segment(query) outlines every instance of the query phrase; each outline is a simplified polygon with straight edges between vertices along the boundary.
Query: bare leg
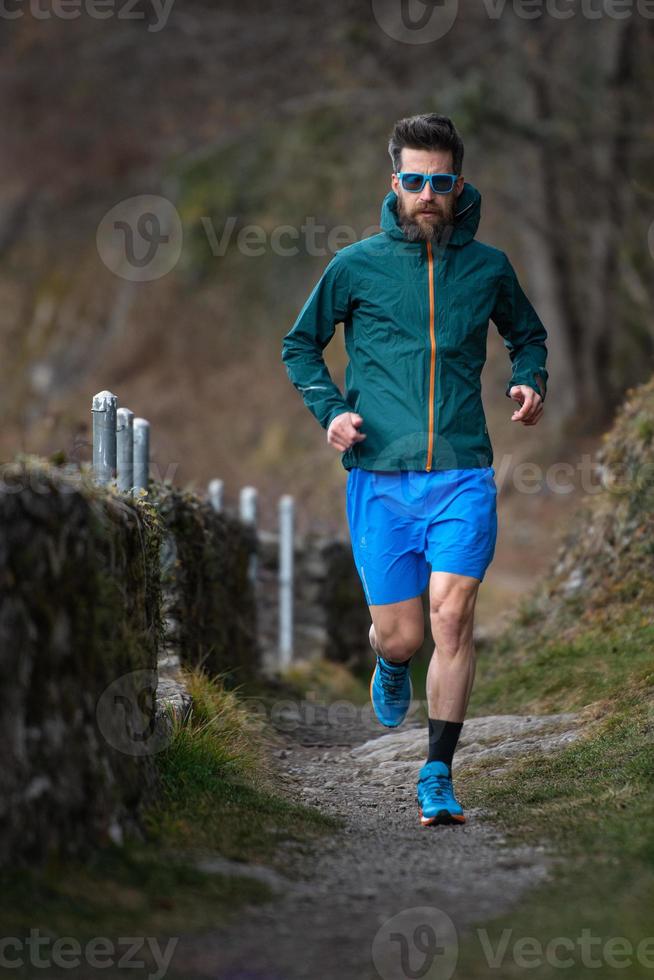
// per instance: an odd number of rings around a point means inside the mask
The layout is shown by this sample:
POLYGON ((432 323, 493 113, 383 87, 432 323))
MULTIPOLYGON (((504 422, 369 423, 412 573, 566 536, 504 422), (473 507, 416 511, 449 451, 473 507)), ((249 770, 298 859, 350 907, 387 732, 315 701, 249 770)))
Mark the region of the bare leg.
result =
POLYGON ((464 721, 474 678, 476 662, 473 640, 473 627, 474 611, 480 580, 472 577, 442 572, 432 572, 430 579, 430 616, 435 648, 430 661, 427 676, 427 699, 430 718, 456 722, 464 721))
POLYGON ((369 633, 371 648, 390 661, 404 663, 420 648, 424 640, 424 619, 421 595, 409 599, 393 603, 373 605, 369 605, 372 621, 369 633))

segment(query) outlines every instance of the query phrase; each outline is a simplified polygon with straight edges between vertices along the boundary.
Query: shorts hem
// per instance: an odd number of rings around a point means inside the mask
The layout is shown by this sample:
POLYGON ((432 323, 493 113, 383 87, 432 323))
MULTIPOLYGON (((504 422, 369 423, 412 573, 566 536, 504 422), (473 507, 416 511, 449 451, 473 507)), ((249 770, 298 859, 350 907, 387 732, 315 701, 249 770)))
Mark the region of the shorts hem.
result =
POLYGON ((488 566, 482 569, 477 567, 473 569, 469 568, 462 569, 460 566, 455 568, 450 566, 441 568, 432 565, 432 572, 442 572, 452 574, 456 574, 476 578, 481 582, 484 579, 488 566))
POLYGON ((370 605, 385 605, 408 600, 413 598, 417 598, 421 597, 426 587, 425 585, 421 591, 413 595, 407 596, 402 596, 399 598, 385 599, 382 601, 379 600, 375 601, 374 600, 368 603, 370 605))

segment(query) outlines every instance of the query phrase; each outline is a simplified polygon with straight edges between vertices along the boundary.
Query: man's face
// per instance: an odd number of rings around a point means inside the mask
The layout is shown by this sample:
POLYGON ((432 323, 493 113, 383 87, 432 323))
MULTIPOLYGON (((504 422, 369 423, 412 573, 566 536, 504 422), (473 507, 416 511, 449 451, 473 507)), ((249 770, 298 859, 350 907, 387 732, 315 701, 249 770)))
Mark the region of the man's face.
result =
MULTIPOLYGON (((456 202, 463 189, 465 179, 460 175, 450 194, 437 194, 432 191, 430 183, 426 182, 422 192, 414 193, 404 190, 399 179, 393 174, 391 178, 392 188, 398 196, 398 216, 400 225, 409 241, 438 241, 444 228, 453 224, 456 202)), ((405 147, 401 150, 402 162, 401 171, 429 174, 442 173, 453 173, 452 151, 410 149, 405 147)))

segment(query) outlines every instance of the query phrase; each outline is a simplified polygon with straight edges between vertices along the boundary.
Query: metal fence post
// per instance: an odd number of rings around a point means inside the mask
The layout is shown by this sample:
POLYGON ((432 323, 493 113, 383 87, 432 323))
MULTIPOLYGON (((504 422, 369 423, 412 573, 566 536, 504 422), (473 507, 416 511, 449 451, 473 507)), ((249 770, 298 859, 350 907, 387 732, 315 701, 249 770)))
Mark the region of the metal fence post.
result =
POLYGON ((149 436, 150 424, 145 418, 135 417, 133 421, 133 478, 135 491, 148 488, 149 470, 149 436))
POLYGON ((109 484, 116 475, 117 450, 116 445, 116 418, 118 398, 108 390, 104 390, 94 395, 92 400, 93 442, 93 471, 95 482, 104 485, 109 484))
POLYGON ((223 480, 217 478, 210 480, 208 487, 208 492, 209 500, 214 511, 221 512, 223 507, 223 495, 224 485, 223 480))
POLYGON ((284 669, 290 665, 293 654, 293 568, 294 546, 294 498, 287 494, 281 497, 279 501, 279 637, 279 660, 280 668, 284 669))
POLYGON ((122 407, 117 410, 117 425, 116 429, 117 445, 117 471, 118 489, 122 492, 129 493, 133 485, 133 427, 134 413, 127 408, 122 407))
MULTIPOLYGON (((256 542, 257 504, 258 493, 256 488, 252 486, 245 486, 240 490, 239 505, 240 518, 243 522, 253 527, 256 542)), ((257 556, 256 551, 251 554, 248 572, 252 584, 256 583, 257 573, 257 556)))

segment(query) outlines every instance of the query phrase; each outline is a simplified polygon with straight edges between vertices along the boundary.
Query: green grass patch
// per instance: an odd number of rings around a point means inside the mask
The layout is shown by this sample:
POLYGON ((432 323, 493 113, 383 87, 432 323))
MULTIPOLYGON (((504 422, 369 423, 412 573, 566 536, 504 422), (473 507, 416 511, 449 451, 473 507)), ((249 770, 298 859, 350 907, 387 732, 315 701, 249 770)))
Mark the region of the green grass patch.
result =
POLYGON ((275 771, 266 760, 265 740, 269 727, 265 716, 252 711, 240 688, 227 690, 220 677, 210 678, 200 669, 186 672, 188 688, 193 696, 193 711, 185 724, 178 724, 171 744, 158 758, 163 787, 161 800, 145 817, 150 838, 162 847, 171 847, 188 853, 212 851, 230 859, 246 862, 262 862, 283 871, 283 861, 276 854, 279 841, 292 841, 300 844, 340 828, 342 821, 280 795, 276 787, 275 771))
POLYGON ((132 843, 125 847, 111 846, 103 849, 87 861, 53 861, 38 872, 31 870, 12 870, 1 874, 0 912, 5 935, 26 937, 32 927, 45 934, 74 937, 84 943, 94 936, 145 935, 167 935, 204 928, 229 916, 245 902, 265 901, 274 896, 267 884, 242 876, 210 875, 194 869, 189 863, 165 859, 151 846, 132 843))
MULTIPOLYGON (((275 849, 280 840, 301 841, 321 832, 331 832, 341 826, 341 822, 314 809, 289 801, 271 790, 275 773, 267 771, 262 761, 256 769, 251 757, 230 757, 224 745, 214 737, 214 731, 210 722, 180 730, 174 742, 163 755, 160 763, 164 785, 164 796, 160 804, 147 815, 148 829, 153 838, 162 844, 192 850, 213 850, 228 858, 244 861, 266 862, 276 867, 275 849)), ((257 719, 249 719, 246 723, 256 725, 257 719)))
POLYGON ((514 634, 506 633, 488 653, 481 651, 469 709, 469 715, 534 711, 546 713, 577 710, 590 703, 605 699, 613 700, 621 697, 626 681, 654 682, 654 620, 651 615, 637 608, 614 607, 611 625, 603 622, 573 631, 568 639, 555 636, 546 639, 539 631, 530 637, 528 630, 516 630, 514 634))
POLYGON ((481 772, 460 780, 464 797, 470 805, 482 806, 505 831, 509 839, 518 842, 541 840, 554 845, 559 854, 552 880, 528 894, 519 907, 491 923, 481 925, 495 949, 509 931, 512 937, 500 969, 490 969, 476 929, 463 942, 458 975, 473 978, 496 975, 508 978, 529 975, 542 980, 561 976, 610 978, 620 973, 631 978, 652 977, 654 969, 654 939, 649 947, 645 941, 654 934, 651 910, 654 906, 654 773, 652 745, 654 714, 652 703, 631 692, 607 719, 595 724, 592 734, 552 757, 528 757, 506 774, 492 777, 481 772), (528 969, 515 953, 515 941, 532 936, 543 952, 528 969), (557 956, 572 963, 566 968, 556 964, 549 944, 561 937, 575 948, 559 948, 557 956), (592 937, 592 946, 584 950, 584 930, 592 937), (615 953, 623 949, 622 959, 615 953))
POLYGON ((282 677, 283 682, 288 685, 290 694, 299 699, 309 699, 324 703, 331 703, 338 700, 345 700, 358 706, 365 705, 369 699, 369 682, 374 664, 370 668, 365 679, 357 677, 345 665, 324 659, 308 661, 298 661, 285 671, 282 677))
POLYGON ((173 935, 202 930, 235 914, 246 903, 272 900, 277 892, 265 883, 243 874, 212 874, 197 870, 197 861, 213 855, 247 863, 264 863, 278 870, 285 870, 275 851, 281 841, 294 841, 301 850, 313 839, 341 827, 341 821, 281 796, 275 786, 275 773, 267 768, 264 749, 265 723, 251 715, 237 691, 225 689, 221 678, 210 679, 198 669, 185 672, 194 700, 193 712, 183 725, 176 721, 171 744, 156 757, 162 782, 159 798, 143 815, 146 840, 128 839, 123 847, 112 845, 97 851, 89 861, 54 861, 37 871, 25 868, 0 874, 0 913, 5 935, 28 936, 32 927, 56 936, 73 936, 81 943, 95 936, 143 935, 173 935))
POLYGON ((558 854, 550 881, 528 893, 518 907, 490 923, 482 923, 464 938, 456 975, 471 980, 488 976, 550 978, 610 978, 620 975, 636 980, 654 975, 654 931, 654 700, 653 625, 648 610, 614 605, 604 611, 601 625, 581 624, 564 636, 545 639, 540 633, 527 642, 522 628, 507 633, 480 661, 469 714, 582 711, 589 723, 580 739, 558 753, 525 757, 505 772, 490 774, 492 759, 475 770, 459 771, 460 794, 469 806, 481 807, 512 843, 544 842, 558 854), (506 950, 499 966, 489 966, 479 929, 494 950, 505 940, 506 950), (527 947, 514 944, 530 936, 527 947))

